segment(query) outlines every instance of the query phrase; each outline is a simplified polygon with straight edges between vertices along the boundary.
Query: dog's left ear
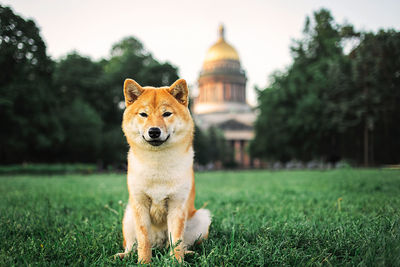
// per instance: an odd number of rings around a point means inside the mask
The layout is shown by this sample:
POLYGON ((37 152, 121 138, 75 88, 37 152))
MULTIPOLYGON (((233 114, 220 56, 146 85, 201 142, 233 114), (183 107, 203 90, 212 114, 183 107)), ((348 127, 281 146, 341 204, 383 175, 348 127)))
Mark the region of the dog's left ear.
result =
POLYGON ((188 95, 188 89, 186 81, 183 79, 179 79, 173 83, 168 90, 168 92, 178 100, 178 102, 187 107, 189 102, 188 95))
POLYGON ((138 83, 131 79, 126 79, 124 83, 124 89, 125 103, 126 107, 127 107, 135 102, 140 95, 142 94, 144 90, 138 83))

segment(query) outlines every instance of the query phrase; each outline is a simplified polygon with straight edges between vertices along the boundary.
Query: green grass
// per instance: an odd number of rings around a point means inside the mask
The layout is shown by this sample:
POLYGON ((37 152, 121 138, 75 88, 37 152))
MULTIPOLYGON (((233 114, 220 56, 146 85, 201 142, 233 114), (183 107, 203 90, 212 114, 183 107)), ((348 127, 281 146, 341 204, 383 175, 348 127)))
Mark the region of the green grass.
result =
POLYGON ((96 172, 97 168, 96 164, 84 164, 80 163, 68 164, 63 163, 61 164, 40 164, 34 163, 36 164, 26 164, 4 165, 0 165, 0 175, 4 175, 27 174, 34 174, 38 175, 38 174, 42 175, 43 174, 47 175, 56 174, 70 174, 75 173, 86 174, 90 174, 96 172))
MULTIPOLYGON (((204 266, 230 266, 323 265, 400 266, 400 172, 393 170, 350 170, 328 171, 281 171, 277 172, 257 171, 200 173, 196 175, 197 196, 196 203, 198 208, 206 202, 213 215, 209 239, 194 248, 196 254, 185 257, 185 265, 204 266)), ((136 252, 129 260, 113 260, 112 255, 122 251, 121 223, 124 207, 128 197, 124 175, 106 174, 98 175, 20 176, 0 177, 0 266, 21 265, 43 266, 84 265, 135 265, 137 260, 136 252)), ((154 249, 153 254, 153 266, 176 264, 169 258, 167 249, 154 249)))

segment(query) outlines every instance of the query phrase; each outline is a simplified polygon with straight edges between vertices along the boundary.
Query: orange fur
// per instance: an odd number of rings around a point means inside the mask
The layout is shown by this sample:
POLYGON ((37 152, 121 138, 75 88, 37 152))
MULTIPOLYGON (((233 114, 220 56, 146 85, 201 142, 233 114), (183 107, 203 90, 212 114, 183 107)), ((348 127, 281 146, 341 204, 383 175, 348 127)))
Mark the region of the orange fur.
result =
POLYGON ((195 187, 194 172, 192 172, 192 185, 190 193, 188 199, 187 204, 188 218, 190 218, 194 215, 197 210, 196 211, 194 203, 195 199, 195 187))

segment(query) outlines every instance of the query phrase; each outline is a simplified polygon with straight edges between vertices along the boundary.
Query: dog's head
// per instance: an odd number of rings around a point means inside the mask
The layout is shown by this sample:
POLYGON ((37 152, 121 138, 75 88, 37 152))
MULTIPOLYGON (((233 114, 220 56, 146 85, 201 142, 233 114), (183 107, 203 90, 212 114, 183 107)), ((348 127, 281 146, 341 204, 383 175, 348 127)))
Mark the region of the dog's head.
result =
POLYGON ((152 87, 142 87, 132 79, 126 79, 124 85, 124 92, 126 109, 124 111, 122 127, 129 144, 132 146, 148 149, 155 150, 163 149, 179 143, 191 144, 193 136, 193 122, 188 109, 188 88, 185 80, 179 79, 169 87, 154 88, 152 87))

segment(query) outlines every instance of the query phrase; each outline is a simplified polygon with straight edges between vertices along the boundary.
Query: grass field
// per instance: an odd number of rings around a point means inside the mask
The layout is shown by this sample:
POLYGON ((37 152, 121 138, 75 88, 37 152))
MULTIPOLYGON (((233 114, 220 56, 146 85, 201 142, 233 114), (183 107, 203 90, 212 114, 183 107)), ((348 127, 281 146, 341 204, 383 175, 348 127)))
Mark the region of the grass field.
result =
MULTIPOLYGON (((184 265, 203 266, 230 266, 323 265, 400 266, 400 171, 378 170, 349 170, 327 171, 249 171, 200 173, 196 175, 197 196, 196 203, 198 208, 206 202, 213 215, 209 239, 194 248, 195 254, 186 257, 184 265)), ((0 177, 0 266, 23 265, 41 266, 86 265, 135 265, 137 260, 136 253, 128 260, 114 260, 112 255, 122 251, 121 221, 128 196, 125 184, 125 176, 114 174, 93 175, 25 176, 0 177)), ((154 249, 152 266, 178 265, 169 258, 167 249, 154 249)))

